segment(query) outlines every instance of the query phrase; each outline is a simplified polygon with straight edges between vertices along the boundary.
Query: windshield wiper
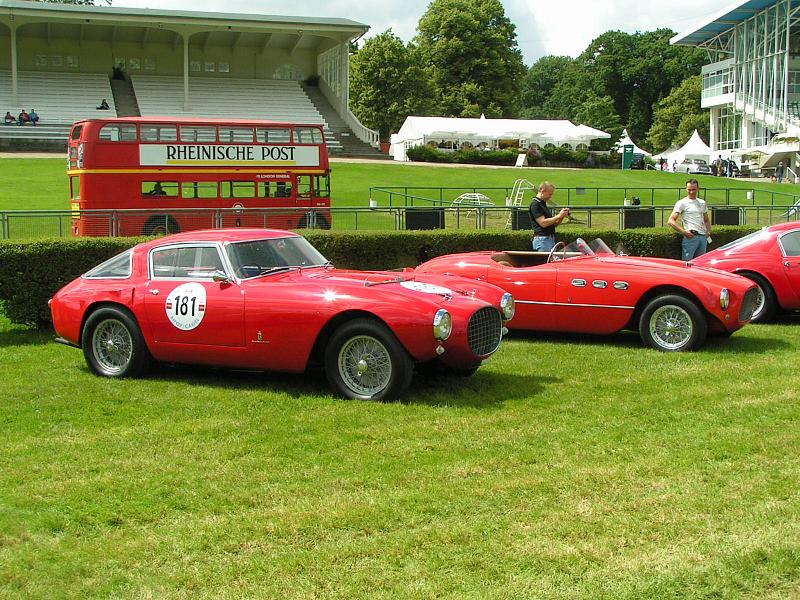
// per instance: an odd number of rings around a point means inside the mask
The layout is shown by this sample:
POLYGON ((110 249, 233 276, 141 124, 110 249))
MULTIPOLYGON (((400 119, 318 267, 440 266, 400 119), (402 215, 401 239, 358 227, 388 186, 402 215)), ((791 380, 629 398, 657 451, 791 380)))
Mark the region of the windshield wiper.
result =
POLYGON ((260 271, 258 276, 262 276, 279 272, 282 272, 294 269, 300 269, 301 267, 290 265, 284 266, 275 266, 264 269, 260 271))

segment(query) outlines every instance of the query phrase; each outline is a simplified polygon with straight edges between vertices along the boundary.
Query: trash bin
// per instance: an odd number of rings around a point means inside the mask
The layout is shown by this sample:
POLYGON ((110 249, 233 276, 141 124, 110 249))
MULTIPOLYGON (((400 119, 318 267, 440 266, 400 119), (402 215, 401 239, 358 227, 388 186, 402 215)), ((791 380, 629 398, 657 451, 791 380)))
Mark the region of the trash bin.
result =
POLYGON ((655 227, 655 210, 651 208, 641 208, 637 206, 632 207, 627 207, 623 208, 623 228, 627 229, 649 227, 655 227))
POLYGON ((712 207, 712 224, 717 225, 740 225, 740 212, 738 208, 722 208, 712 207))
POLYGON ((512 230, 533 230, 529 209, 515 208, 512 217, 512 230))
POLYGON ((426 207, 407 207, 405 210, 405 225, 407 230, 442 229, 445 227, 444 208, 426 207))

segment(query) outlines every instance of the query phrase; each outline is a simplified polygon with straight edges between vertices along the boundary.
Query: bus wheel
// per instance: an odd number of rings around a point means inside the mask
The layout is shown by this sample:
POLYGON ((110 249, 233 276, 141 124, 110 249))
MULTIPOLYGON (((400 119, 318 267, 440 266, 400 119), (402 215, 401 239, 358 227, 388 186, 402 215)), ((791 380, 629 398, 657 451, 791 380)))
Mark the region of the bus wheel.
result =
POLYGON ((154 236, 161 236, 180 232, 180 228, 174 218, 170 216, 164 217, 151 217, 146 223, 143 229, 143 235, 154 236))

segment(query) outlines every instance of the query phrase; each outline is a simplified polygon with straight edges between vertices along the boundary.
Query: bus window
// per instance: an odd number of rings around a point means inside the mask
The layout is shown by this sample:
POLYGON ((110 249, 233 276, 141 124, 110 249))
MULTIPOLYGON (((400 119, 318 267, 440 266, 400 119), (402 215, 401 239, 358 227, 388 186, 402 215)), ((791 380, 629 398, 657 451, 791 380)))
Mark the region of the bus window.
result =
POLYGON ((291 137, 289 128, 279 128, 257 128, 256 133, 258 143, 279 144, 291 143, 291 137))
POLYGON ((177 128, 173 125, 142 125, 140 128, 140 136, 142 141, 177 141, 177 128))
POLYGON ((217 139, 217 132, 216 127, 180 126, 180 135, 181 141, 198 142, 215 142, 217 139))
POLYGON ((322 132, 317 128, 311 128, 297 127, 294 131, 296 143, 307 144, 322 144, 322 132))
POLYGON ((72 140, 79 140, 83 127, 82 125, 77 125, 79 126, 74 127, 71 132, 71 136, 70 136, 72 140))
POLYGON ((291 197, 292 193, 292 183, 288 181, 280 181, 276 183, 276 192, 275 197, 283 198, 287 198, 291 197))
POLYGON ((328 175, 315 175, 315 193, 316 197, 321 198, 328 198, 330 195, 330 180, 328 175))
POLYGON ((70 194, 72 200, 80 200, 80 178, 76 176, 69 177, 70 185, 70 194))
POLYGON ((143 181, 141 184, 141 192, 142 196, 158 196, 177 197, 178 193, 178 186, 177 182, 149 181, 143 181))
POLYGON ((273 195, 272 184, 269 182, 258 182, 258 197, 269 197, 273 195))
POLYGON ((216 182, 185 182, 181 184, 181 194, 184 199, 207 198, 218 198, 218 187, 216 182))
POLYGON ((298 197, 305 197, 307 198, 311 196, 311 176, 297 176, 297 193, 298 197))
POLYGON ((124 141, 136 141, 137 137, 136 126, 132 124, 107 124, 100 129, 99 135, 99 139, 103 141, 109 141, 113 142, 124 141))
POLYGON ((220 181, 220 195, 224 198, 251 198, 255 197, 255 183, 251 181, 220 181))
POLYGON ((219 127, 219 142, 232 142, 253 143, 253 128, 231 127, 219 127))

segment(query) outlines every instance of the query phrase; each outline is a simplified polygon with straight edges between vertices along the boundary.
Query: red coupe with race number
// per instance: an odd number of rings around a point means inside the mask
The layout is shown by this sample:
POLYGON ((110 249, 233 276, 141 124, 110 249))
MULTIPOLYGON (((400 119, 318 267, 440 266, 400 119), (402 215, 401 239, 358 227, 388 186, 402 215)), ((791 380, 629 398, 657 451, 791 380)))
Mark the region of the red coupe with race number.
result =
POLYGON ((420 265, 415 271, 420 274, 452 274, 498 285, 514 295, 517 307, 516 315, 508 325, 512 329, 608 334, 627 329, 638 330, 645 344, 662 351, 681 351, 695 349, 702 345, 708 334, 729 335, 749 322, 757 296, 757 289, 751 282, 741 277, 675 260, 616 255, 599 239, 588 244, 580 238, 568 246, 560 242, 551 252, 489 251, 441 256, 420 265))
POLYGON ((772 319, 777 311, 787 312, 800 309, 800 223, 795 221, 770 226, 736 240, 697 258, 693 259, 692 263, 738 274, 752 280, 758 287, 758 298, 752 319, 753 322, 766 322, 772 319))
POLYGON ((321 364, 333 389, 344 397, 371 399, 395 397, 408 386, 415 365, 439 363, 445 370, 469 375, 498 348, 505 328, 503 323, 514 316, 513 296, 492 285, 464 279, 404 272, 361 272, 335 269, 305 238, 284 230, 238 229, 187 232, 143 243, 106 261, 61 289, 49 302, 59 341, 81 347, 91 370, 100 376, 119 377, 140 375, 152 360, 300 373, 313 363, 321 364))

